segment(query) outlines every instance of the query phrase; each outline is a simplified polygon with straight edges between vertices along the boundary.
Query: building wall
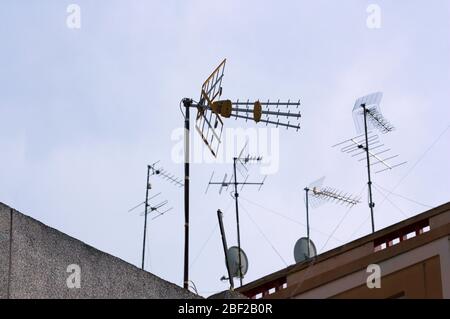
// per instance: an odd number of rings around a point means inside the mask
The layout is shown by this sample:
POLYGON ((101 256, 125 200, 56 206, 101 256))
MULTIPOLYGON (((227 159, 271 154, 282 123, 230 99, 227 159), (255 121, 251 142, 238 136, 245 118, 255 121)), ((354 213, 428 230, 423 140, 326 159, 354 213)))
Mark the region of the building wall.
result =
POLYGON ((190 298, 201 298, 187 291, 152 274, 144 271, 120 259, 100 251, 45 225, 10 208, 0 203, 0 298, 190 298), (68 289, 67 280, 70 275, 67 271, 67 267, 72 264, 78 264, 81 268, 81 288, 68 289))
POLYGON ((366 284, 358 287, 351 289, 332 297, 333 298, 340 298, 351 299, 357 298, 366 299, 370 298, 374 299, 403 298, 408 299, 443 298, 442 289, 441 278, 440 259, 438 255, 429 259, 405 268, 391 274, 382 277, 381 286, 379 289, 369 289, 366 284))
POLYGON ((336 248, 321 254, 309 260, 289 266, 283 269, 240 287, 238 291, 251 298, 279 299, 292 298, 339 298, 344 297, 369 298, 386 298, 395 297, 416 298, 436 298, 440 297, 450 299, 450 201, 422 213, 336 248), (370 290, 365 283, 372 273, 368 270, 368 266, 374 264, 380 266, 382 288, 370 290))
POLYGON ((10 263, 10 240, 9 242, 10 234, 10 217, 9 208, 4 207, 0 204, 0 299, 7 298, 8 294, 8 287, 10 263))
POLYGON ((381 268, 381 282, 382 288, 369 290, 366 286, 366 282, 368 275, 365 268, 360 269, 359 271, 353 272, 336 280, 323 284, 316 288, 295 295, 295 298, 330 298, 335 296, 348 297, 366 298, 370 295, 379 295, 388 298, 402 291, 395 292, 390 288, 393 282, 399 283, 399 287, 405 287, 405 297, 417 298, 418 295, 428 296, 426 298, 438 298, 435 296, 440 296, 444 298, 450 298, 450 251, 449 238, 446 236, 414 249, 398 255, 378 263, 381 268), (421 267, 424 267, 438 272, 439 277, 432 276, 427 269, 429 285, 440 288, 433 294, 427 288, 425 291, 419 290, 412 292, 410 283, 417 281, 419 286, 414 287, 420 287, 420 283, 425 283, 422 275, 418 277, 414 276, 409 277, 408 281, 396 280, 403 277, 401 271, 408 268, 408 273, 412 273, 421 267), (435 281, 438 278, 441 284, 438 286, 435 281), (385 293, 384 288, 388 288, 385 293), (413 269, 409 269, 412 265, 413 269), (362 294, 358 297, 358 293, 362 294))

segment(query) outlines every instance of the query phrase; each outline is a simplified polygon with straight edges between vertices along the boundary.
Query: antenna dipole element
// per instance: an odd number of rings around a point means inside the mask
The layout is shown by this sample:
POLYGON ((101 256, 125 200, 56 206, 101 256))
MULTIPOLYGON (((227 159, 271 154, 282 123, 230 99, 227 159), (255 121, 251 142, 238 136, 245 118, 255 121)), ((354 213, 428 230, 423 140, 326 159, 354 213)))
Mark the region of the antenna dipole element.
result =
POLYGON ((353 197, 348 195, 331 188, 323 188, 313 187, 312 192, 313 196, 317 198, 325 199, 338 201, 342 203, 347 204, 351 206, 358 204, 360 202, 359 199, 353 197))

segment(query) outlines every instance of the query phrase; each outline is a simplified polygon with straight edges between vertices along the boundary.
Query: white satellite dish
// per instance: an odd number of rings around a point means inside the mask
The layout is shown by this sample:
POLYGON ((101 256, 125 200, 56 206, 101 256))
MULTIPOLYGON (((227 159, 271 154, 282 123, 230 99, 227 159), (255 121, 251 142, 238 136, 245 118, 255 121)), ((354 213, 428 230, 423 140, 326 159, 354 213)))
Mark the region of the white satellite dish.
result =
POLYGON ((227 254, 229 271, 230 271, 230 275, 235 278, 239 278, 240 277, 239 272, 239 250, 240 252, 241 269, 242 277, 247 273, 248 269, 248 259, 244 251, 235 246, 228 248, 227 254))
POLYGON ((312 240, 309 240, 309 250, 308 247, 308 239, 305 237, 301 237, 296 243, 294 249, 294 256, 296 263, 298 263, 306 260, 310 258, 315 257, 317 253, 316 248, 312 240))

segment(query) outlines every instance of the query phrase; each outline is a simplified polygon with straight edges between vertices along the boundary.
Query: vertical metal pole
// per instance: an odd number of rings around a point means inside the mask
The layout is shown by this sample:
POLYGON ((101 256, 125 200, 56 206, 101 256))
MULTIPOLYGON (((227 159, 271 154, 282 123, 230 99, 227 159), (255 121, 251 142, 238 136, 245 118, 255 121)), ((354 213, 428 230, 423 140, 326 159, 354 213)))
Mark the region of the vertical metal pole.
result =
POLYGON ((146 240, 147 224, 148 204, 148 200, 149 182, 149 178, 150 166, 147 166, 147 173, 146 188, 145 207, 144 224, 143 243, 142 262, 142 268, 144 271, 145 261, 145 252, 146 240))
POLYGON ((190 137, 190 103, 186 100, 184 104, 185 108, 185 133, 184 138, 185 146, 184 144, 185 160, 185 170, 184 189, 185 223, 185 229, 184 266, 184 280, 183 285, 184 289, 189 289, 189 225, 189 174, 190 152, 190 145, 189 141, 190 137))
POLYGON ((234 283, 233 278, 230 271, 229 264, 228 255, 227 253, 228 249, 226 239, 226 237, 223 224, 222 215, 223 215, 219 208, 219 210, 217 210, 217 212, 219 223, 222 240, 225 257, 226 264, 228 276, 230 284, 230 290, 234 290, 234 283))
POLYGON ((235 194, 234 192, 235 201, 236 217, 237 229, 238 251, 238 266, 239 272, 240 286, 242 286, 243 285, 241 255, 240 229, 239 220, 238 199, 239 195, 237 189, 237 178, 236 171, 237 173, 236 166, 237 157, 233 158, 234 178, 234 182, 235 194))
POLYGON ((372 233, 374 233, 375 232, 374 215, 373 209, 375 205, 372 198, 372 186, 370 168, 370 163, 369 146, 368 139, 367 118, 367 112, 366 105, 362 103, 361 107, 363 108, 364 117, 365 137, 365 147, 367 163, 368 179, 369 202, 369 205, 371 213, 372 233))
POLYGON ((309 188, 306 187, 304 190, 305 190, 306 196, 306 212, 307 230, 307 242, 308 248, 307 246, 308 258, 309 258, 311 254, 310 253, 310 239, 309 222, 309 205, 308 201, 309 197, 309 188))

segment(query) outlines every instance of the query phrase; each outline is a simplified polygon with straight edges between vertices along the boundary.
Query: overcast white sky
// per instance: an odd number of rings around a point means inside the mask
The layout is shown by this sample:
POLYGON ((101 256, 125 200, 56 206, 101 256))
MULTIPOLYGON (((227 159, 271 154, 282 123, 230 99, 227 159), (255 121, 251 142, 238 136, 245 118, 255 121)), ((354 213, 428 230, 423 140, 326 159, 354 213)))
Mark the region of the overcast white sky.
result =
MULTIPOLYGON (((2 1, 0 5, 0 151, 0 201, 61 231, 136 265, 140 265, 143 218, 126 210, 145 199, 146 164, 159 160, 166 169, 182 178, 184 165, 173 162, 172 152, 177 143, 170 138, 184 122, 178 107, 182 97, 198 99, 202 82, 223 58, 227 58, 223 97, 233 99, 302 99, 300 132, 279 130, 279 171, 268 178, 262 191, 248 188, 242 192, 241 221, 242 245, 251 262, 245 283, 294 263, 293 248, 297 239, 306 235, 302 188, 323 175, 327 176, 326 184, 362 196, 363 202, 348 213, 345 207, 328 204, 311 211, 311 236, 320 253, 369 233, 365 166, 330 146, 355 134, 351 111, 356 98, 378 90, 385 94, 380 108, 397 130, 379 138, 409 163, 390 172, 374 175, 376 186, 418 201, 420 205, 393 194, 386 201, 378 189, 374 190, 376 229, 382 228, 449 201, 450 97, 450 3, 445 0, 419 1, 173 1, 2 1), (81 7, 81 29, 68 29, 66 7, 75 2, 81 7), (366 26, 367 8, 372 2, 381 7, 381 29, 371 29, 366 26)), ((236 244, 234 211, 231 197, 212 188, 205 196, 204 191, 213 169, 218 177, 231 172, 230 164, 192 164, 191 173, 191 277, 201 294, 208 295, 227 288, 227 283, 219 280, 226 272, 216 215, 218 207, 225 211, 225 225, 230 246, 236 244)), ((183 191, 154 177, 154 193, 161 191, 174 210, 149 224, 147 270, 172 282, 182 285, 183 263, 183 191)), ((257 127, 251 123, 225 119, 226 127, 257 127)), ((256 180, 262 178, 255 166, 250 177, 256 180)), ((202 143, 197 133, 193 131, 193 143, 202 143)))

